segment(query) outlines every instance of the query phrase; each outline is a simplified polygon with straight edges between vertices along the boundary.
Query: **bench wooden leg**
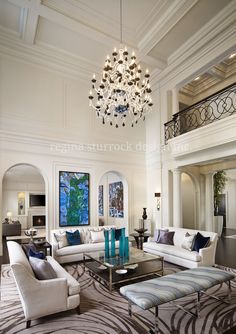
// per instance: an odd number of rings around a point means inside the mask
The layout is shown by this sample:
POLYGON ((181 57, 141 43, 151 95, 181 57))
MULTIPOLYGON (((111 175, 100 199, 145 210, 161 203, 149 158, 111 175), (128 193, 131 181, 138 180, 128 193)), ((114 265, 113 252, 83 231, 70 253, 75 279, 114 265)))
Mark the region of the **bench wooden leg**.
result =
POLYGON ((31 324, 31 320, 28 320, 26 323, 26 329, 30 328, 31 324))

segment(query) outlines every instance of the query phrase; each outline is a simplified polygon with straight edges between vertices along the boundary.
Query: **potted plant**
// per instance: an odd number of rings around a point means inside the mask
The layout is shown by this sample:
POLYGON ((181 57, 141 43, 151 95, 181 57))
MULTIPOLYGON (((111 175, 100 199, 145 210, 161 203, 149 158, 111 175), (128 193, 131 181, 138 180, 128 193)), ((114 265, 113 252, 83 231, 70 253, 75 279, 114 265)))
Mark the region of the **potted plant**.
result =
POLYGON ((214 215, 217 216, 218 214, 218 209, 220 202, 220 195, 222 194, 226 184, 227 180, 226 172, 222 170, 220 170, 214 174, 214 215))

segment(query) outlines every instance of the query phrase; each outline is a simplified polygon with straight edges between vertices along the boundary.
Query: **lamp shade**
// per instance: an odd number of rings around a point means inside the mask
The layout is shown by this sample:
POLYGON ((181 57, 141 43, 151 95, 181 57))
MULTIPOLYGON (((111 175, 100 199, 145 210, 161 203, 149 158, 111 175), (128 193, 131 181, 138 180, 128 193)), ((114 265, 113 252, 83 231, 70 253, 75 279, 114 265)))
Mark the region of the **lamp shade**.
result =
POLYGON ((7 218, 11 218, 12 216, 12 212, 7 212, 7 218))

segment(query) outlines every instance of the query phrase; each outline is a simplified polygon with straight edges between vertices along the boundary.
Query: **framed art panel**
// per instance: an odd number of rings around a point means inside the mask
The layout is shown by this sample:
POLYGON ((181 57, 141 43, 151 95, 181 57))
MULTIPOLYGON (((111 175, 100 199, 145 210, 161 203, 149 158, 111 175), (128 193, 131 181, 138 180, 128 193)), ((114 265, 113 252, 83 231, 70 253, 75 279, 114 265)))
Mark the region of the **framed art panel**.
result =
POLYGON ((123 184, 120 180, 119 182, 116 182, 109 184, 109 216, 112 217, 123 218, 124 216, 124 203, 123 197, 124 199, 123 188, 123 184))
POLYGON ((103 185, 99 185, 98 200, 98 212, 100 217, 103 216, 104 216, 104 208, 103 193, 103 185))
POLYGON ((89 174, 81 172, 75 172, 59 171, 59 227, 68 226, 90 225, 89 214, 89 174))

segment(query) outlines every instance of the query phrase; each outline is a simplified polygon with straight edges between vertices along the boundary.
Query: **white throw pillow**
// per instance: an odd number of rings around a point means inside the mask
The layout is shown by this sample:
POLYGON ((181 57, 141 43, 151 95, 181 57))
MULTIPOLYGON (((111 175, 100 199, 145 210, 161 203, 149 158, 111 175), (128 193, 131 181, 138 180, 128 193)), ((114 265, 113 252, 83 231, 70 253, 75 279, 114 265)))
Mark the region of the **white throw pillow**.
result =
POLYGON ((103 230, 99 231, 90 231, 91 235, 91 242, 94 243, 104 242, 105 241, 104 232, 103 230))
POLYGON ((55 234, 55 237, 58 243, 58 248, 62 248, 68 246, 69 244, 66 236, 66 232, 62 232, 64 233, 55 234))
POLYGON ((187 232, 185 235, 185 236, 181 245, 181 247, 187 250, 191 251, 192 249, 193 244, 196 236, 195 234, 193 235, 191 235, 187 232))

